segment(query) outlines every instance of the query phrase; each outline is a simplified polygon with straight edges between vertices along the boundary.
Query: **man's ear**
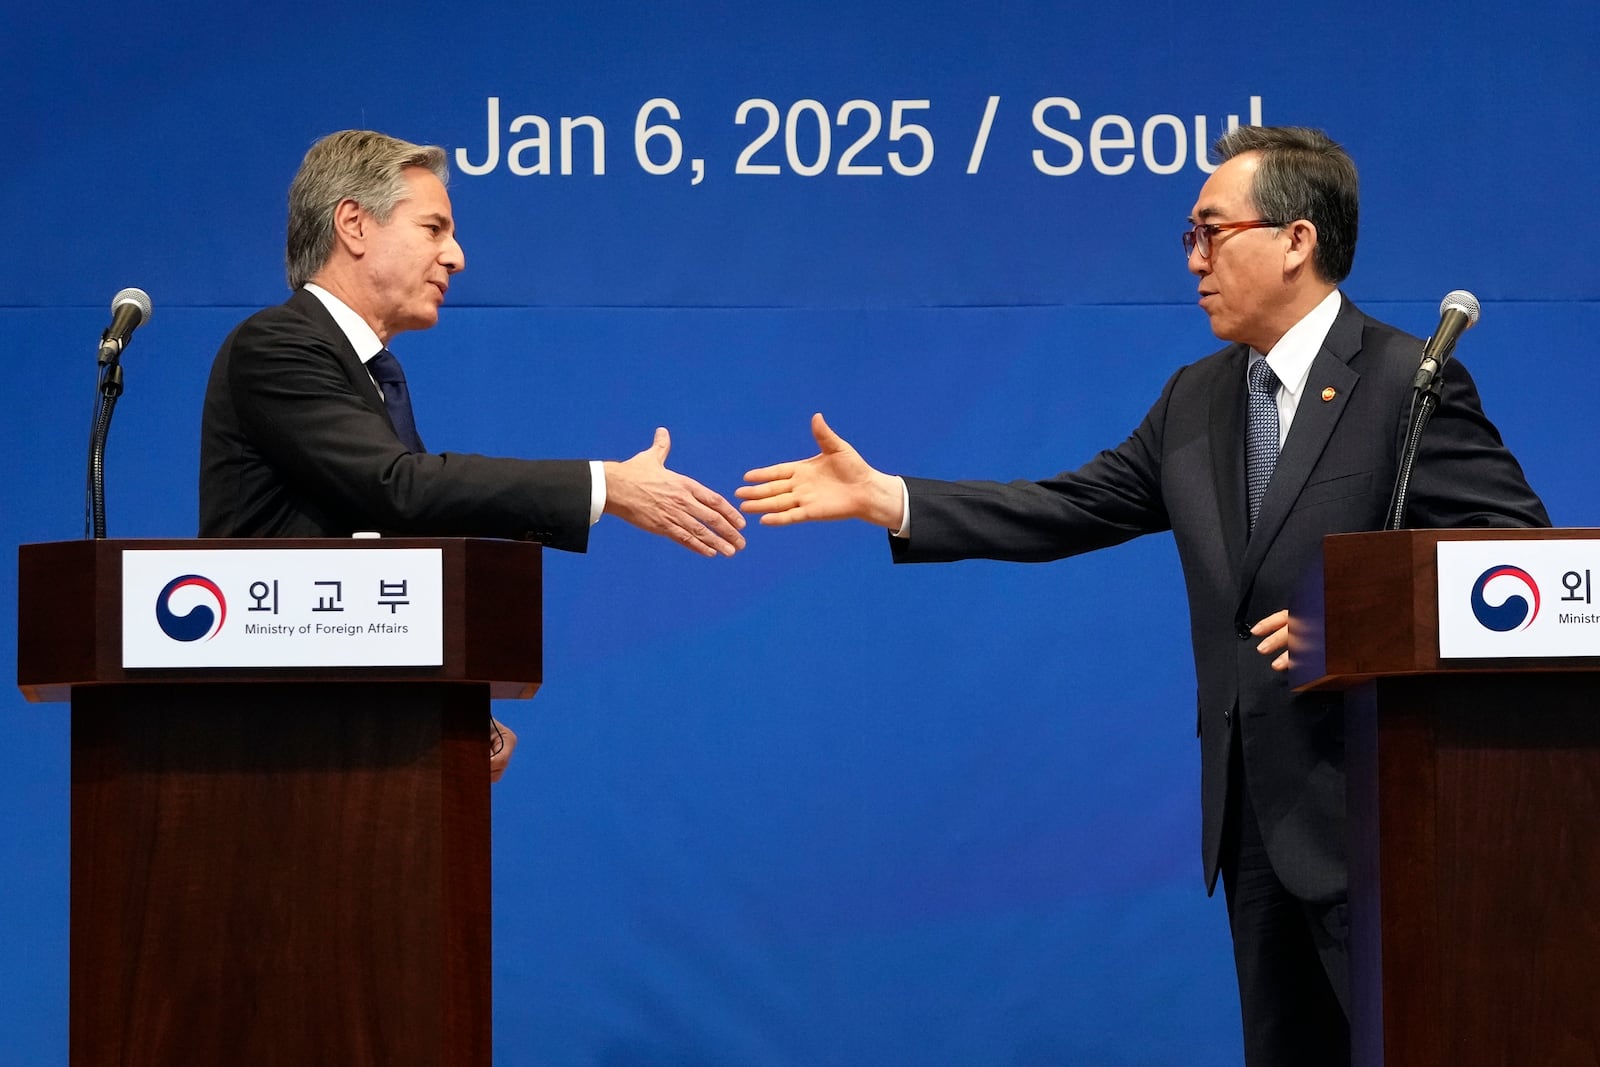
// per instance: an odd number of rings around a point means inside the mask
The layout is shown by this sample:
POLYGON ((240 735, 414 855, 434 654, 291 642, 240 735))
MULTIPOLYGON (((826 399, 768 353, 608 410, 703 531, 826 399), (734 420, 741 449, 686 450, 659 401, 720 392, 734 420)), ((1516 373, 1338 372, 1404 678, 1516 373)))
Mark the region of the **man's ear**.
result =
POLYGON ((1285 226, 1284 231, 1289 240, 1285 253, 1284 272, 1287 277, 1307 270, 1315 271, 1314 256, 1318 243, 1318 234, 1315 225, 1307 219, 1299 219, 1285 226))
POLYGON ((335 239, 351 256, 358 257, 364 252, 369 227, 372 223, 371 217, 354 199, 346 198, 338 203, 334 210, 333 226, 335 239))

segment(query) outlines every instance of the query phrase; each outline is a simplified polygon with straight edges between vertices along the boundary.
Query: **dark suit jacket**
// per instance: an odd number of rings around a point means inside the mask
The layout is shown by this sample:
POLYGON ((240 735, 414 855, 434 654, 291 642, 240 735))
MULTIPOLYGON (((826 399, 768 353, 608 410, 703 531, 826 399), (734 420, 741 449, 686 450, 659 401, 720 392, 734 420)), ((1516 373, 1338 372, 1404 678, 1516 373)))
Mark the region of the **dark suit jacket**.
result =
MULTIPOLYGON (((1337 696, 1295 695, 1259 652, 1247 627, 1287 605, 1292 587, 1320 553, 1323 535, 1383 528, 1420 353, 1420 341, 1364 315, 1346 300, 1313 364, 1252 535, 1248 535, 1244 457, 1246 346, 1233 345, 1175 373, 1142 423, 1126 441, 1075 471, 1034 483, 908 481, 911 509, 910 540, 890 539, 897 563, 982 558, 1034 561, 1061 558, 1170 528, 1174 533, 1187 586, 1197 679, 1202 763, 1202 852, 1208 891, 1216 884, 1234 731, 1239 729, 1249 789, 1270 859, 1284 885, 1302 899, 1333 902, 1346 892, 1343 704, 1337 696)), ((1413 473, 1408 524, 1420 528, 1549 525, 1548 515, 1482 409, 1472 378, 1461 364, 1448 364, 1440 407, 1426 432, 1413 473)))
POLYGON ((457 453, 412 454, 398 440, 373 382, 348 341, 317 296, 300 289, 284 304, 253 314, 227 337, 215 359, 204 403, 201 438, 199 534, 203 537, 341 537, 365 529, 393 535, 484 536, 533 539, 558 548, 582 551, 588 540, 591 480, 588 462, 508 459, 457 453))

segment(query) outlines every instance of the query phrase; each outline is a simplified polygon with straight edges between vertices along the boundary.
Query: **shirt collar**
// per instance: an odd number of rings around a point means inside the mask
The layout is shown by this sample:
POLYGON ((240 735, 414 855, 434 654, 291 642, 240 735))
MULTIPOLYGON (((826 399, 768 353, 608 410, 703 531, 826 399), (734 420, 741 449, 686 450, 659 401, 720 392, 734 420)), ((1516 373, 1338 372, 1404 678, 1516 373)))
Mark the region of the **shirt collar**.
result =
POLYGON ((352 346, 361 362, 365 364, 385 347, 378 336, 361 316, 333 294, 319 286, 308 282, 302 287, 314 296, 324 305, 352 346))
POLYGON ((1249 366, 1258 360, 1265 358, 1284 389, 1296 398, 1303 389, 1312 363, 1319 352, 1342 306, 1342 296, 1336 288, 1284 334, 1265 356, 1254 349, 1250 350, 1249 366))

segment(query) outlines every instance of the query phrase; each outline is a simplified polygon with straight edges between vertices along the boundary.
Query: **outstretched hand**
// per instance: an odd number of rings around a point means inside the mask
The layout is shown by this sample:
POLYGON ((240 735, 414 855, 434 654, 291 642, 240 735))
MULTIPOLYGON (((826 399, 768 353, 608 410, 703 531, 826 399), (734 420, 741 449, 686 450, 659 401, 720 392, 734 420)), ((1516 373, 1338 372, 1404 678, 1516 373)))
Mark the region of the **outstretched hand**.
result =
POLYGON ((687 476, 668 470, 665 465, 672 441, 666 427, 657 428, 652 446, 623 462, 605 462, 606 496, 605 511, 644 530, 667 537, 704 556, 732 556, 747 543, 739 532, 747 521, 726 499, 687 476))
POLYGON ((808 459, 783 463, 751 470, 743 476, 750 484, 736 489, 742 511, 759 515, 763 525, 784 525, 802 522, 856 518, 893 530, 900 527, 902 519, 902 493, 900 481, 869 466, 854 448, 836 434, 818 412, 811 420, 811 429, 821 452, 808 459))

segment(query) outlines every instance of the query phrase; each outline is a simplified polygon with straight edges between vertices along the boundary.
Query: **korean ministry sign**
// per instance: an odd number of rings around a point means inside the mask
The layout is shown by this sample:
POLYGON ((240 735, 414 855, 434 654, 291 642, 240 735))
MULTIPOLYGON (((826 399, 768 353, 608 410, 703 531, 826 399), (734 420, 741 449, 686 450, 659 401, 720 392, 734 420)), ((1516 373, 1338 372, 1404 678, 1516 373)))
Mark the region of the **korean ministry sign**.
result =
POLYGON ((437 666, 443 663, 442 555, 440 549, 323 550, 313 549, 127 551, 123 553, 123 664, 124 668, 437 666))
POLYGON ((1600 571, 1600 540, 1524 540, 1520 541, 1440 541, 1437 545, 1439 645, 1440 658, 1600 657, 1600 612, 1595 608, 1592 577, 1600 571))

